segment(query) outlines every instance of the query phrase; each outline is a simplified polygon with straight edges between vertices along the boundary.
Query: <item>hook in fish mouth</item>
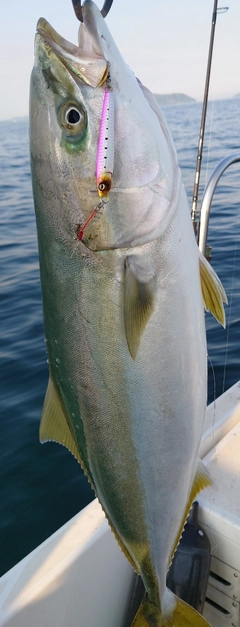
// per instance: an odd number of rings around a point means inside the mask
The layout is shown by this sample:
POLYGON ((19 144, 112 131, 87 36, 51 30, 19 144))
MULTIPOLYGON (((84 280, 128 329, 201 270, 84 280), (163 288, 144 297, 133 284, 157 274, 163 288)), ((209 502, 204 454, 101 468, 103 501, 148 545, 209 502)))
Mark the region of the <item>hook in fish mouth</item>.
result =
MULTIPOLYGON (((72 0, 72 2, 75 13, 76 16, 79 21, 83 22, 83 16, 82 9, 81 0, 72 0)), ((101 13, 104 18, 106 17, 112 5, 113 1, 114 0, 105 0, 105 1, 101 10, 101 13)))

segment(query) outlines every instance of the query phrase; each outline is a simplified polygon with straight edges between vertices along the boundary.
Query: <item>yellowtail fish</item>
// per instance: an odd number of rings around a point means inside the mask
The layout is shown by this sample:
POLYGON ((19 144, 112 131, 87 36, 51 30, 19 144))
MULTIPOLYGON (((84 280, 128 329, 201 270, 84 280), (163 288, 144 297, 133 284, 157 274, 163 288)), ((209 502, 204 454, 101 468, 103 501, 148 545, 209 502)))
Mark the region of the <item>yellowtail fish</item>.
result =
POLYGON ((134 627, 201 627, 208 625, 202 617, 166 588, 166 575, 193 500, 200 489, 211 482, 198 457, 206 406, 206 347, 203 296, 206 305, 224 325, 223 301, 227 298, 217 276, 200 254, 194 237, 189 210, 173 143, 164 118, 152 94, 140 84, 123 60, 96 5, 90 0, 83 5, 78 47, 64 40, 42 17, 37 24, 35 63, 31 78, 30 137, 33 188, 37 221, 42 292, 50 376, 40 429, 40 441, 53 440, 65 445, 79 461, 97 495, 113 531, 127 558, 143 579, 146 594, 133 623, 134 627))

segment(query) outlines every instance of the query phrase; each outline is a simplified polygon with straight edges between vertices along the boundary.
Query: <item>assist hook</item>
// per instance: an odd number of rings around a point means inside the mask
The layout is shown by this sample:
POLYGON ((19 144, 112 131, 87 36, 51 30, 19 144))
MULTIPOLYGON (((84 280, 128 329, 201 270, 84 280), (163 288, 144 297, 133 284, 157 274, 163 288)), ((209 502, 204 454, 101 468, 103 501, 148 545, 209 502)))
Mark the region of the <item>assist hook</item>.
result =
MULTIPOLYGON (((81 0, 72 0, 73 7, 77 18, 79 21, 83 22, 83 16, 82 11, 81 0)), ((106 17, 112 5, 113 1, 114 0, 105 0, 102 8, 101 13, 104 18, 106 17)))

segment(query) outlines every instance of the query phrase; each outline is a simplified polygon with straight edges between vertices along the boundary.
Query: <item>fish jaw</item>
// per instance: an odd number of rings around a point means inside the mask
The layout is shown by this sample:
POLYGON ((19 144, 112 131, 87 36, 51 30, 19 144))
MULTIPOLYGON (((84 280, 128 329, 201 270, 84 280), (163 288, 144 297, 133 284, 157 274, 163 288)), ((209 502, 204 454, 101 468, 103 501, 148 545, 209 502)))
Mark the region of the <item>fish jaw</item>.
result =
POLYGON ((92 51, 91 53, 69 42, 58 34, 48 22, 43 18, 39 18, 37 26, 37 32, 44 40, 46 48, 49 48, 49 53, 51 49, 71 73, 72 72, 79 79, 90 86, 94 88, 104 83, 108 73, 108 65, 105 58, 96 54, 92 51))
MULTIPOLYGON (((84 22, 80 27, 79 47, 74 46, 59 36, 42 17, 37 25, 35 65, 32 77, 32 114, 37 133, 42 133, 44 141, 51 145, 52 161, 58 162, 58 180, 52 183, 55 193, 60 180, 66 185, 64 172, 69 171, 75 200, 64 220, 61 210, 59 228, 71 217, 71 224, 67 221, 66 232, 70 228, 72 237, 78 239, 79 232, 83 233, 81 240, 89 250, 96 251, 140 245, 156 238, 166 229, 178 200, 180 177, 174 151, 169 150, 169 139, 164 132, 164 119, 160 120, 149 103, 141 86, 123 60, 96 5, 88 0, 83 7, 84 22), (97 169, 99 135, 105 90, 110 90, 114 104, 114 133, 111 139, 114 156, 114 167, 111 176, 111 189, 106 199, 99 198, 96 173, 97 169), (68 123, 66 119, 72 109, 76 109, 80 119, 79 125, 68 123)), ((64 194, 60 183, 59 204, 64 194)))

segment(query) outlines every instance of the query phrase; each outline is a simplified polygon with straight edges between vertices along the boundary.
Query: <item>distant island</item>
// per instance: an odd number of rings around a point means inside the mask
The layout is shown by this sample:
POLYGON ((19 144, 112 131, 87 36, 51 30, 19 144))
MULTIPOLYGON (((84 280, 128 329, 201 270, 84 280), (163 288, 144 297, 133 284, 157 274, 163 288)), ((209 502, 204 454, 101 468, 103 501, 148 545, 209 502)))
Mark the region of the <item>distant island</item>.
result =
POLYGON ((240 99, 240 93, 237 93, 237 94, 233 96, 233 99, 240 99))
POLYGON ((167 105, 184 104, 196 102, 196 100, 182 93, 173 93, 171 94, 154 94, 155 97, 159 105, 167 105))

